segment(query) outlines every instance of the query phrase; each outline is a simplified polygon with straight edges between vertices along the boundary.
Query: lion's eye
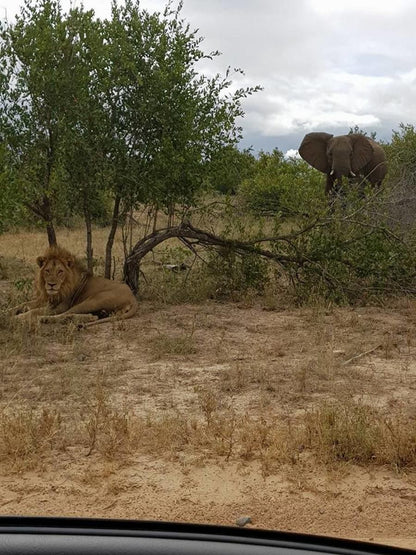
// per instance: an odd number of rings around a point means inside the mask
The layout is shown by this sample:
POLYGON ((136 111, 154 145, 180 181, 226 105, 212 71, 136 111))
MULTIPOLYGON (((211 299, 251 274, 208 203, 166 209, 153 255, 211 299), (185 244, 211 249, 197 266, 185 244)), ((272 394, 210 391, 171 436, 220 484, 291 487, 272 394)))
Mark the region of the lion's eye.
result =
POLYGON ((63 273, 63 270, 58 270, 57 274, 60 275, 64 274, 63 273))

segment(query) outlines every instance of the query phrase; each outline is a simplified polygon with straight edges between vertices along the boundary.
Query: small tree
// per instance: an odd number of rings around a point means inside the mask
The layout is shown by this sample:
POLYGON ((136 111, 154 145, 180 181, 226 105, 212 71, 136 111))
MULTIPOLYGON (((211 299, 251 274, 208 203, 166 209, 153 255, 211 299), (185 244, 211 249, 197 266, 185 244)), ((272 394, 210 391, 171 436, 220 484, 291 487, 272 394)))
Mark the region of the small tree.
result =
POLYGON ((42 0, 38 3, 26 0, 14 24, 2 23, 0 31, 0 55, 2 62, 0 73, 0 130, 8 149, 9 159, 27 208, 45 223, 50 244, 56 243, 54 224, 54 204, 59 186, 55 178, 62 150, 62 141, 65 134, 64 115, 69 104, 73 103, 77 95, 71 71, 73 51, 68 28, 59 3, 53 0, 42 0))
POLYGON ((210 78, 197 72, 196 65, 203 60, 213 59, 219 52, 204 53, 200 47, 202 40, 181 17, 181 3, 175 11, 169 5, 163 13, 150 13, 140 8, 138 3, 127 1, 124 7, 113 6, 112 19, 107 28, 109 45, 109 81, 112 85, 108 92, 108 107, 112 114, 114 146, 111 156, 115 173, 112 187, 114 198, 113 222, 107 244, 106 261, 106 276, 110 275, 111 249, 119 219, 122 202, 126 211, 141 202, 166 211, 172 221, 175 205, 180 204, 184 214, 206 183, 209 162, 218 150, 237 143, 242 131, 235 123, 238 116, 242 116, 241 100, 258 88, 237 89, 233 94, 228 92, 232 84, 230 72, 210 78))
POLYGON ((104 102, 106 87, 105 75, 106 69, 104 28, 102 22, 94 18, 94 12, 75 9, 69 12, 66 22, 72 47, 72 65, 70 69, 76 95, 68 105, 64 115, 66 129, 62 151, 62 179, 64 187, 63 192, 73 211, 83 213, 86 229, 86 249, 88 268, 92 269, 93 257, 92 234, 92 221, 94 213, 102 212, 104 195, 109 186, 109 176, 110 170, 108 156, 111 139, 111 125, 104 102))

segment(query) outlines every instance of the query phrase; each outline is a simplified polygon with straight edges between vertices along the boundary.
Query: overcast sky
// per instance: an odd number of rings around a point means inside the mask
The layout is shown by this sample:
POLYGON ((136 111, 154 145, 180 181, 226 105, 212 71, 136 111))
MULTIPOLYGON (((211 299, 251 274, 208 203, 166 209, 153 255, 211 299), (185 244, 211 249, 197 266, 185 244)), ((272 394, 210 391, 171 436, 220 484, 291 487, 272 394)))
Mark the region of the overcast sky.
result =
MULTIPOLYGON (((246 77, 237 84, 263 85, 264 89, 244 102, 246 115, 242 122, 245 137, 241 146, 269 150, 276 147, 285 152, 297 148, 305 133, 320 130, 338 134, 346 133, 352 125, 358 125, 369 132, 374 130, 381 139, 390 140, 392 129, 397 130, 400 122, 414 124, 416 119, 416 0, 184 0, 183 15, 205 40, 203 44, 207 51, 218 49, 223 54, 210 65, 210 71, 224 72, 227 66, 243 68, 246 77)), ((84 8, 93 8, 99 17, 109 16, 111 0, 83 0, 84 8)), ((10 20, 19 7, 20 0, 0 0, 10 20)), ((165 2, 158 0, 142 0, 141 7, 148 9, 162 10, 165 2)), ((73 0, 73 4, 79 5, 81 0, 73 0)))

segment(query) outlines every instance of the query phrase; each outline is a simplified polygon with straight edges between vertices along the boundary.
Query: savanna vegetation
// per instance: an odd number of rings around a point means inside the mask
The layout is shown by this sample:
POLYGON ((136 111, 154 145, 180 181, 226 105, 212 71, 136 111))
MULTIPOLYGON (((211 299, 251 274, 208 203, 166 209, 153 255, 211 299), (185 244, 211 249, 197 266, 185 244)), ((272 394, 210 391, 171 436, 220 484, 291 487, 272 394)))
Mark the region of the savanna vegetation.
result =
MULTIPOLYGON (((30 298, 33 278, 32 260, 49 244, 58 243, 82 257, 95 273, 126 281, 138 296, 140 331, 123 322, 88 336, 68 326, 30 330, 14 326, 6 314, 0 316, 0 356, 5 365, 0 374, 0 463, 7 473, 45 470, 56 459, 65 468, 67 456, 77 465, 81 459, 111 465, 110 475, 149 456, 179 466, 184 475, 204 461, 238 464, 239 471, 256 463, 264 480, 283 467, 300 469, 313 465, 359 464, 407 470, 416 468, 415 414, 410 405, 416 377, 410 361, 414 348, 414 303, 416 269, 415 224, 416 129, 402 123, 385 147, 390 171, 381 190, 345 182, 343 194, 329 203, 324 193, 324 177, 299 158, 286 158, 280 150, 256 153, 239 148, 244 100, 262 87, 235 87, 240 68, 213 75, 209 65, 219 52, 205 52, 202 39, 181 16, 181 5, 168 4, 162 13, 147 12, 132 0, 113 5, 110 18, 100 19, 82 7, 65 11, 57 0, 26 0, 15 22, 2 22, 0 40, 0 309, 30 298), (373 356, 385 374, 378 374, 367 360, 373 356), (385 390, 394 391, 400 377, 400 395, 389 397, 385 390)), ((84 468, 83 481, 94 481, 84 468)))
POLYGON ((241 70, 229 68, 224 75, 209 76, 209 63, 220 53, 203 51, 203 41, 181 16, 181 5, 168 4, 163 13, 149 13, 132 1, 112 8, 111 17, 102 21, 81 7, 65 12, 58 1, 27 1, 14 23, 2 23, 1 38, 0 126, 3 139, 1 157, 0 219, 2 231, 19 228, 45 228, 50 245, 60 240, 60 229, 84 226, 86 236, 81 249, 90 269, 100 263, 107 278, 119 273, 136 292, 139 288, 141 259, 167 239, 175 236, 181 248, 174 248, 167 262, 176 265, 192 260, 185 276, 189 284, 197 273, 214 274, 222 282, 213 288, 223 295, 247 288, 260 293, 267 284, 284 283, 298 303, 318 296, 337 302, 367 301, 384 295, 413 293, 415 269, 411 192, 413 186, 414 128, 403 124, 386 147, 390 161, 390 174, 384 190, 358 194, 358 187, 346 186, 346 196, 330 208, 323 192, 322 176, 300 159, 286 159, 279 150, 257 154, 239 149, 244 98, 259 91, 260 87, 236 88, 232 80, 241 70), (104 260, 99 262, 94 254, 94 229, 107 228, 104 260), (123 255, 118 268, 114 268, 113 245, 118 228, 122 233, 123 255), (210 250, 203 258, 200 247, 210 250))

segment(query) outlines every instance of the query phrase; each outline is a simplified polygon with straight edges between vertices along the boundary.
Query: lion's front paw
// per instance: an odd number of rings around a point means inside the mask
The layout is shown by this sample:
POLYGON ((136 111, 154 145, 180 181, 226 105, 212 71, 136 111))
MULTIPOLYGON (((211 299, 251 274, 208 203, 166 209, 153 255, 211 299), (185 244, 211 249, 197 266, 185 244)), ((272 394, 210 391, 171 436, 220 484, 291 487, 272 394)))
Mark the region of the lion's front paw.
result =
POLYGON ((28 322, 32 322, 36 320, 36 314, 32 314, 30 311, 26 311, 18 314, 13 315, 13 320, 19 322, 19 323, 28 322))
POLYGON ((13 316, 10 321, 11 324, 20 327, 29 329, 33 331, 37 328, 38 322, 38 314, 32 314, 29 310, 28 312, 24 312, 13 316))
POLYGON ((23 321, 24 319, 28 319, 28 312, 22 312, 20 313, 16 313, 12 315, 16 320, 23 321))

